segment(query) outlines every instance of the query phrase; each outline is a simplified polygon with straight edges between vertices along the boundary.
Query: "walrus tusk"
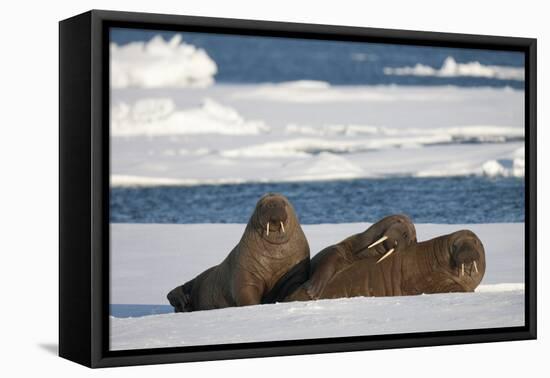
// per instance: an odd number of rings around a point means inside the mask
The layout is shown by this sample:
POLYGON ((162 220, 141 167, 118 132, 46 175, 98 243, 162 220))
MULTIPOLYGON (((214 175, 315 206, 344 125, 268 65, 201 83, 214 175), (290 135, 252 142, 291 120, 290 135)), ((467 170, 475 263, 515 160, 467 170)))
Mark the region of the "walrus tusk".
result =
POLYGON ((388 239, 389 238, 385 235, 367 247, 369 248, 369 249, 379 244, 388 239))
POLYGON ((463 276, 465 274, 464 269, 465 269, 464 266, 465 265, 463 262, 461 268, 462 268, 461 272, 461 276, 463 276))
POLYGON ((266 226, 266 233, 268 237, 269 235, 269 221, 266 226))
POLYGON ((385 254, 376 262, 377 264, 382 261, 393 253, 396 250, 393 248, 391 249, 385 254))
POLYGON ((477 266, 476 261, 473 261, 474 268, 477 274, 478 273, 479 273, 477 266))
POLYGON ((282 221, 280 222, 281 228, 283 233, 285 233, 285 231, 284 226, 282 221))

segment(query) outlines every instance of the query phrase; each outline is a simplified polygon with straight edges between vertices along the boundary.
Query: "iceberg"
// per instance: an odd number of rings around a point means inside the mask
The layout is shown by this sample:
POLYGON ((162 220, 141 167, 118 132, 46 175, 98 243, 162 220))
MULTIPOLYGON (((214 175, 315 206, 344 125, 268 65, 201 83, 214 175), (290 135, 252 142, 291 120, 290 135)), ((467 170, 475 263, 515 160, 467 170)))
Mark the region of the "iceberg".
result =
POLYGON ((205 87, 211 85, 214 81, 214 76, 217 72, 217 65, 204 50, 183 42, 181 35, 177 34, 168 41, 157 35, 148 42, 134 42, 120 46, 115 43, 110 43, 111 65, 111 88, 125 88, 129 87, 148 88, 173 87, 205 87))

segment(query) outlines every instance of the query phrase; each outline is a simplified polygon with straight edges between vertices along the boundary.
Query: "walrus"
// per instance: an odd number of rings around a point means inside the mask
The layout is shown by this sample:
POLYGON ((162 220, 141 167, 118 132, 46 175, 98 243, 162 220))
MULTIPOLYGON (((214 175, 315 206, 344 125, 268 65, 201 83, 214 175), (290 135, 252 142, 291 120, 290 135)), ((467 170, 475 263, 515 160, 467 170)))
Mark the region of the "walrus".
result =
POLYGON ((363 258, 357 258, 332 275, 324 277, 325 271, 335 272, 332 268, 326 269, 331 264, 329 256, 338 254, 342 242, 320 252, 321 256, 315 256, 311 263, 312 274, 311 279, 287 297, 285 301, 338 298, 361 296, 392 296, 460 292, 473 292, 482 280, 486 265, 484 248, 480 240, 472 231, 462 230, 419 243, 410 237, 392 241, 391 236, 385 235, 378 240, 385 239, 382 243, 375 244, 386 251, 381 257, 368 252, 363 258), (311 282, 317 275, 326 281, 316 290, 309 290, 313 284, 311 282), (401 241, 405 241, 404 248, 398 248, 401 241))
POLYGON ((270 193, 265 195, 259 200, 239 242, 219 265, 209 268, 190 281, 170 291, 166 297, 176 312, 184 312, 250 305, 280 301, 302 284, 309 278, 309 269, 310 252, 308 243, 291 203, 283 195, 270 193))
POLYGON ((371 258, 385 259, 395 251, 399 251, 416 243, 416 231, 412 221, 405 215, 400 214, 387 216, 364 231, 349 237, 334 245, 327 247, 314 256, 310 263, 311 275, 310 279, 304 283, 300 289, 285 300, 297 299, 302 300, 321 298, 328 284, 343 272, 354 266, 359 261, 371 258))

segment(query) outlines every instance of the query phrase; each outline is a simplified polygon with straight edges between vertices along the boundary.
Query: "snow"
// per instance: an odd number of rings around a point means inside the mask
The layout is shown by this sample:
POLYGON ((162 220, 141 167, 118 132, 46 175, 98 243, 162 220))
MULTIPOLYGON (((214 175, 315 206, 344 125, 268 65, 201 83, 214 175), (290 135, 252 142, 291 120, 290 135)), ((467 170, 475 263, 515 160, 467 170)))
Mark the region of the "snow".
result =
POLYGON ((525 173, 525 150, 523 146, 514 151, 512 159, 490 160, 483 164, 482 168, 484 176, 495 177, 501 176, 504 177, 524 177, 525 173))
POLYGON ((484 65, 476 61, 465 63, 457 63, 453 56, 448 56, 439 69, 419 63, 412 67, 408 66, 404 67, 385 67, 383 72, 387 75, 412 76, 458 77, 482 77, 494 79, 524 81, 524 67, 515 67, 491 65, 484 65))
POLYGON ((112 42, 110 46, 111 62, 111 88, 140 87, 144 88, 167 87, 202 87, 210 85, 214 82, 213 78, 217 71, 217 65, 204 50, 183 42, 181 35, 177 34, 167 41, 160 36, 156 36, 147 42, 134 42, 120 46, 112 42))
MULTIPOLYGON (((373 136, 385 136, 414 138, 420 136, 430 137, 432 143, 450 143, 454 140, 459 139, 467 139, 479 142, 505 142, 507 139, 524 137, 524 130, 516 127, 512 127, 489 125, 475 125, 459 127, 437 128, 412 128, 404 129, 353 124, 327 125, 316 126, 304 125, 290 124, 285 128, 285 133, 290 134, 297 134, 321 136, 360 136, 364 135, 373 136)), ((429 144, 429 141, 422 143, 429 144)))
MULTIPOLYGON (((369 298, 351 298, 297 303, 283 303, 188 313, 156 315, 137 318, 111 318, 111 349, 127 349, 258 341, 433 331, 441 330, 520 326, 524 323, 524 224, 484 224, 454 225, 418 224, 417 229, 419 241, 468 227, 479 235, 486 249, 487 269, 483 281, 475 294, 445 294, 404 297, 369 298)), ((111 224, 111 304, 167 304, 165 296, 170 289, 185 282, 212 265, 218 264, 239 240, 245 225, 239 224, 181 224, 177 225, 141 224, 111 224)), ((353 233, 363 231, 370 224, 364 223, 303 225, 313 254, 353 233)))
POLYGON ((335 86, 331 86, 328 82, 299 80, 292 82, 259 84, 256 88, 249 91, 237 92, 231 97, 241 100, 262 99, 260 100, 288 103, 308 104, 315 103, 319 104, 355 101, 373 102, 386 101, 395 101, 399 99, 396 96, 371 89, 365 87, 361 88, 350 88, 335 86))
POLYGON ((220 183, 300 181, 351 178, 406 176, 420 177, 433 176, 477 175, 524 177, 524 102, 522 90, 488 88, 331 86, 324 82, 299 81, 279 84, 215 85, 208 88, 148 89, 130 88, 113 90, 111 107, 112 161, 112 186, 189 185, 220 183))
POLYGON ((353 142, 336 143, 321 139, 304 139, 300 138, 284 142, 273 142, 207 153, 200 149, 183 149, 179 147, 180 139, 160 141, 154 145, 146 145, 138 158, 140 142, 131 144, 127 141, 113 141, 114 149, 127 149, 126 154, 113 161, 111 180, 112 186, 190 185, 255 182, 285 182, 327 180, 347 178, 373 178, 399 176, 428 177, 440 177, 462 175, 509 176, 524 177, 524 158, 516 154, 524 147, 522 142, 483 145, 483 147, 469 144, 446 146, 437 145, 427 149, 412 144, 402 148, 390 147, 381 149, 369 148, 369 143, 353 142), (490 161, 499 161, 503 168, 495 170, 486 165, 490 161), (343 151, 351 151, 348 155, 343 151))
POLYGON ((524 294, 521 289, 503 292, 466 294, 439 294, 410 297, 352 298, 253 306, 247 308, 231 308, 201 312, 157 315, 139 318, 111 318, 111 349, 116 350, 233 343, 323 338, 437 331, 524 326, 524 294))
POLYGON ((195 134, 219 134, 234 135, 257 134, 270 130, 262 121, 246 121, 233 108, 225 106, 209 98, 205 98, 199 107, 182 110, 176 109, 174 102, 171 98, 147 98, 138 100, 133 104, 121 102, 112 107, 111 116, 111 135, 115 137, 122 136, 145 135, 149 136, 195 134))

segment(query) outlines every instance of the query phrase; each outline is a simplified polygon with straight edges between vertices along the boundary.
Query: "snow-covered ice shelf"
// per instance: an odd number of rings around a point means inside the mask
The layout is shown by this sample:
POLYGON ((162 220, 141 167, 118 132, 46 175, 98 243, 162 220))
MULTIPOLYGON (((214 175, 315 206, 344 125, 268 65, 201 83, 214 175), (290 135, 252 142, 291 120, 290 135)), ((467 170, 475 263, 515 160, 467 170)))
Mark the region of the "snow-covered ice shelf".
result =
POLYGON ((441 294, 401 297, 366 298, 361 297, 303 302, 282 303, 186 313, 156 315, 138 318, 111 318, 111 350, 126 349, 268 341, 388 334, 519 326, 524 325, 524 291, 519 289, 513 290, 467 294, 441 294))
MULTIPOLYGON (((178 314, 155 315, 138 318, 111 318, 111 349, 145 348, 294 339, 483 328, 520 326, 524 324, 524 224, 492 224, 448 225, 418 224, 416 229, 420 240, 468 227, 479 235, 486 249, 487 265, 486 275, 476 293, 427 295, 406 297, 354 298, 298 303, 284 303, 178 314)), ((172 288, 192 278, 205 269, 220 262, 240 238, 245 225, 235 224, 147 225, 142 224, 112 224, 111 232, 111 304, 166 304, 165 295, 172 288)), ((322 248, 369 226, 365 223, 303 225, 313 254, 322 248)))

